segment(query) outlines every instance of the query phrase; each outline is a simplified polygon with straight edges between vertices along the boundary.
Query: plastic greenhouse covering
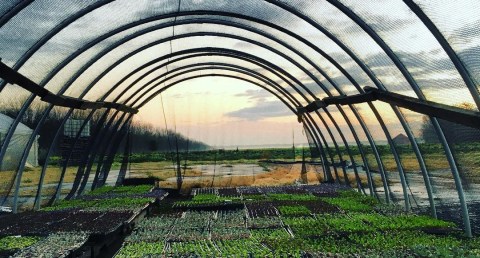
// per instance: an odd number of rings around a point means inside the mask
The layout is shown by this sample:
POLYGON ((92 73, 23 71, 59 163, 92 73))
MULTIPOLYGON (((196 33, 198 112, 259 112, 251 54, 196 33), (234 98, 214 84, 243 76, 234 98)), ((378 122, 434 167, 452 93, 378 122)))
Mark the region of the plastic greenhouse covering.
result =
POLYGON ((223 77, 242 81, 262 89, 297 116, 304 129, 312 158, 319 162, 318 173, 336 184, 347 185, 382 202, 456 221, 468 236, 480 234, 480 16, 480 0, 451 1, 387 0, 378 1, 330 0, 236 0, 71 0, 5 0, 0 2, 0 172, 0 206, 12 208, 13 212, 43 208, 61 199, 72 199, 106 184, 121 184, 128 172, 133 141, 130 129, 138 111, 172 87, 182 87, 186 82, 204 77, 223 77))

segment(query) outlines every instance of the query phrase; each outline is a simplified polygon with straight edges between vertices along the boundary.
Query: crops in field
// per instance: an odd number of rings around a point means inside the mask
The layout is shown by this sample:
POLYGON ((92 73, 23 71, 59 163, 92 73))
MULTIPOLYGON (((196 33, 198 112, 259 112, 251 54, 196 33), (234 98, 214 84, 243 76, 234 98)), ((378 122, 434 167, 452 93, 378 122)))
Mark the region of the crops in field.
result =
MULTIPOLYGON (((152 189, 152 186, 144 185, 140 186, 104 187, 97 189, 86 195, 75 199, 61 201, 53 206, 37 211, 24 212, 19 214, 11 214, 2 216, 0 220, 0 257, 75 257, 77 249, 84 246, 89 239, 97 239, 123 230, 123 226, 135 216, 144 207, 149 204, 162 199, 166 196, 166 192, 159 189, 152 189)), ((78 251, 81 255, 83 249, 78 251)))
POLYGON ((132 234, 127 239, 116 257, 147 257, 152 256, 175 257, 323 257, 327 256, 394 257, 442 257, 479 256, 478 239, 465 239, 455 224, 429 217, 401 211, 398 208, 379 203, 374 199, 340 187, 335 190, 330 185, 320 186, 288 187, 258 187, 231 189, 211 189, 194 190, 191 198, 171 203, 172 209, 179 211, 178 216, 160 213, 146 219, 136 226, 132 234))
POLYGON ((0 222, 0 256, 25 257, 63 257, 79 255, 94 235, 127 234, 115 257, 370 257, 480 257, 479 238, 466 239, 454 223, 404 211, 400 208, 380 203, 375 199, 343 187, 326 184, 313 186, 297 186, 194 189, 191 196, 176 196, 169 199, 161 189, 152 189, 146 186, 126 187, 107 187, 96 190, 85 196, 75 199, 63 201, 50 208, 39 211, 4 216, 0 222), (150 215, 131 224, 129 228, 122 228, 139 209, 156 200, 157 207, 150 215))

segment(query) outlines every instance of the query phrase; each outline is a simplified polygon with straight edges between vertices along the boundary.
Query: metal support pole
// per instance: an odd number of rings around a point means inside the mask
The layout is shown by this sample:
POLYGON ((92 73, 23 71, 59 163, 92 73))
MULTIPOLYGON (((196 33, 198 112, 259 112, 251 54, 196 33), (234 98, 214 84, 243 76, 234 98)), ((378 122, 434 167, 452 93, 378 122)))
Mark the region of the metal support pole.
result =
POLYGON ((470 92, 473 99, 477 107, 480 111, 480 98, 478 89, 469 72, 466 66, 458 56, 446 39, 436 26, 417 4, 411 0, 403 0, 404 2, 417 16, 430 31, 437 40, 451 60, 464 81, 466 86, 470 92))
MULTIPOLYGON (((121 118, 117 122, 109 134, 104 136, 100 138, 99 146, 94 151, 92 156, 94 161, 96 156, 98 157, 97 165, 95 174, 91 189, 93 190, 103 185, 101 183, 105 176, 106 175, 102 173, 106 155, 109 149, 111 149, 117 144, 116 142, 118 137, 121 133, 122 129, 131 121, 132 116, 127 116, 124 113, 121 118)), ((89 166, 86 171, 87 174, 90 174, 92 168, 89 166)))
MULTIPOLYGON (((325 162, 325 167, 327 175, 326 181, 328 182, 332 182, 333 180, 331 173, 330 166, 329 162, 328 161, 327 153, 330 158, 330 161, 332 165, 334 162, 333 156, 330 152, 329 149, 328 144, 324 136, 321 132, 319 127, 318 126, 314 121, 312 117, 307 114, 308 118, 312 121, 313 126, 316 128, 319 133, 321 140, 323 141, 324 151, 321 152, 322 155, 326 155, 324 156, 325 162)), ((334 166, 334 172, 336 177, 335 180, 338 184, 340 181, 338 173, 336 168, 334 166)), ((317 115, 319 115, 318 112, 317 115)))
POLYGON ((121 143, 127 134, 128 128, 131 124, 133 116, 131 114, 126 120, 126 121, 120 128, 111 142, 114 144, 110 144, 110 151, 103 152, 103 155, 107 154, 102 164, 99 163, 98 167, 101 167, 101 170, 97 180, 97 184, 96 184, 92 184, 92 189, 104 186, 109 175, 112 163, 114 162, 115 156, 121 143), (95 188, 93 187, 95 185, 95 188))
MULTIPOLYGON (((403 118, 399 120, 404 128, 409 128, 406 130, 408 138, 409 138, 412 145, 412 149, 413 149, 419 163, 420 168, 421 172, 427 192, 427 195, 429 200, 431 216, 437 218, 436 206, 434 200, 433 192, 430 179, 426 165, 417 143, 408 125, 403 118)), ((392 108, 399 118, 403 116, 397 107, 392 105, 392 108)))
MULTIPOLYGON (((356 23, 383 49, 412 87, 416 94, 420 100, 427 100, 423 94, 423 93, 413 77, 406 68, 403 63, 393 51, 373 29, 348 8, 336 0, 326 0, 336 7, 356 23)), ((451 168, 451 171, 454 179, 459 179, 459 173, 453 156, 451 152, 450 147, 446 140, 442 130, 437 121, 436 118, 431 118, 432 122, 444 149, 451 168)), ((472 236, 468 211, 468 208, 465 202, 463 188, 461 187, 461 183, 456 181, 456 187, 462 208, 463 218, 465 229, 465 234, 470 237, 472 236)))
MULTIPOLYGON (((57 130, 51 144, 49 148, 45 159, 45 163, 42 167, 39 185, 38 185, 37 189, 37 193, 35 198, 35 202, 34 209, 38 211, 41 207, 42 194, 44 179, 50 158, 52 154, 54 145, 59 139, 61 133, 61 129, 70 116, 72 111, 71 109, 64 118, 61 123, 61 126, 57 130)), ((61 192, 61 184, 64 178, 65 170, 62 169, 62 173, 61 173, 59 182, 58 182, 57 188, 53 196, 56 200, 60 196, 61 192), (60 190, 58 187, 60 185, 60 190)), ((87 123, 83 123, 80 128, 72 145, 71 150, 68 157, 65 162, 67 165, 72 152, 75 145, 83 130, 87 123)), ((92 110, 85 120, 88 122, 96 111, 97 110, 92 110)), ((53 202, 55 201, 50 201, 53 202)))
MULTIPOLYGON (((109 139, 118 132, 118 129, 124 120, 127 113, 123 113, 117 120, 116 115, 112 116, 109 122, 109 124, 114 126, 109 126, 101 132, 94 142, 93 147, 89 152, 90 156, 87 162, 87 165, 83 172, 83 178, 76 194, 78 196, 82 194, 88 182, 92 167, 95 162, 95 160, 100 149, 100 144, 104 142, 105 139, 109 139)), ((98 175, 96 172, 92 185, 96 184, 98 179, 98 175)), ((101 163, 102 162, 97 162, 97 168, 101 163)))
MULTIPOLYGON (((77 170, 76 176, 71 189, 65 198, 68 200, 69 199, 73 198, 78 188, 84 174, 84 170, 94 145, 100 135, 103 135, 103 131, 108 131, 113 119, 119 111, 115 111, 106 124, 104 124, 108 116, 108 112, 105 112, 102 118, 102 123, 98 123, 94 131, 91 135, 87 149, 82 158, 79 164, 80 164, 77 170)), ((66 171, 66 163, 64 169, 66 171)))
MULTIPOLYGON (((321 120, 322 123, 327 130, 328 133, 330 137, 331 138, 337 153, 337 154, 339 157, 340 164, 344 164, 344 160, 342 156, 341 152, 337 143, 330 128, 324 119, 318 111, 317 114, 321 120)), ((350 186, 350 184, 346 170, 344 165, 342 165, 342 169, 344 177, 344 184, 350 186)), ((333 160, 332 159, 332 165, 333 165, 335 169, 335 165, 333 160)), ((328 112, 328 110, 324 110, 327 112, 328 112)))
POLYGON ((405 206, 405 210, 408 211, 410 210, 410 203, 409 201, 407 185, 405 176, 402 163, 401 162, 400 157, 395 147, 395 144, 391 137, 389 131, 379 113, 373 106, 372 102, 368 102, 369 106, 371 106, 375 116, 380 123, 380 124, 384 131, 396 164, 399 174, 403 193, 405 206))
MULTIPOLYGON (((35 140, 39 130, 40 130, 40 127, 36 127, 34 131, 31 135, 24 149, 17 171, 15 187, 14 194, 13 207, 12 209, 13 213, 17 213, 18 205, 19 190, 21 185, 21 181, 27 158, 28 158, 29 152, 35 140)), ((39 123, 43 123, 43 122, 46 118, 46 114, 48 114, 48 111, 44 113, 44 114, 41 118, 39 123)))
POLYGON ((115 184, 115 186, 121 186, 123 182, 127 173, 128 168, 130 161, 130 156, 132 152, 132 148, 131 139, 130 128, 127 133, 127 138, 123 155, 122 160, 122 164, 119 173, 119 175, 115 184))
MULTIPOLYGON (((370 133, 366 134, 366 135, 369 142, 372 147, 372 150, 374 154, 379 170, 382 180, 385 193, 385 198, 387 205, 392 200, 391 198, 391 194, 390 189, 388 183, 388 179, 386 174, 384 168, 380 155, 373 139, 373 138, 370 133)), ((360 125, 363 129, 365 131, 369 131, 369 130, 362 119, 358 113, 359 112, 353 112, 354 114, 357 118, 360 123, 360 125)), ((352 111, 356 110, 356 108, 351 105, 348 106, 352 109, 352 111)))
POLYGON ((353 154, 345 137, 342 131, 331 114, 330 113, 327 108, 322 109, 324 110, 324 111, 327 115, 339 134, 343 142, 351 161, 354 172, 355 177, 359 191, 360 191, 365 194, 365 191, 362 185, 361 179, 360 178, 358 172, 357 166, 355 165, 356 163, 353 157, 353 154))
POLYGON ((469 214, 464 193, 462 184, 458 169, 453 155, 450 149, 445 136, 439 124, 437 119, 431 116, 431 120, 437 134, 444 148, 447 159, 452 169, 452 173, 455 184, 457 190, 461 208, 462 212, 462 216, 465 229, 465 233, 467 237, 471 238, 473 235, 471 229, 469 214))

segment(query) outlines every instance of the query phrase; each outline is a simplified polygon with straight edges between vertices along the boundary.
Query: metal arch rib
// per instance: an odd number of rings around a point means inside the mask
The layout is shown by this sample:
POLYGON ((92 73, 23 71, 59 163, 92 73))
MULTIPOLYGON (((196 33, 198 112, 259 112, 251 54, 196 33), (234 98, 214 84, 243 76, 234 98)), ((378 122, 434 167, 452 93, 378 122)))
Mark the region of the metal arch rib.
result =
POLYGON ((477 107, 480 111, 480 98, 478 89, 472 79, 472 78, 465 65, 456 53, 443 35, 436 26, 417 4, 411 0, 403 0, 405 4, 409 7, 424 24, 429 30, 432 34, 437 40, 449 57, 455 66, 460 75, 461 75, 464 82, 467 87, 468 88, 477 107))
MULTIPOLYGON (((420 99, 424 100, 426 99, 413 77, 408 71, 402 62, 374 30, 348 8, 336 0, 326 0, 336 7, 361 27, 385 52, 391 59, 407 80, 420 99)), ((443 146, 451 168, 452 175, 453 175, 461 206, 463 220, 467 237, 472 237, 472 234, 468 210, 458 168, 456 164, 455 159, 448 143, 445 138, 444 134, 436 118, 431 117, 431 120, 443 146)))
MULTIPOLYGON (((337 38, 309 17, 305 15, 285 4, 277 1, 269 0, 265 0, 265 1, 277 6, 293 14, 302 19, 316 28, 329 38, 351 57, 359 66, 369 77, 375 84, 379 89, 385 89, 381 82, 377 79, 373 73, 356 55, 337 38)), ((420 166, 424 180, 426 186, 431 208, 431 211, 434 217, 436 217, 436 213, 430 181, 426 167, 423 158, 413 135, 407 123, 403 117, 402 113, 396 107, 392 107, 395 113, 399 119, 407 134, 410 140, 420 166)), ((443 134, 440 127, 436 127, 437 132, 443 134)), ((432 118, 432 122, 436 122, 436 120, 432 118)))

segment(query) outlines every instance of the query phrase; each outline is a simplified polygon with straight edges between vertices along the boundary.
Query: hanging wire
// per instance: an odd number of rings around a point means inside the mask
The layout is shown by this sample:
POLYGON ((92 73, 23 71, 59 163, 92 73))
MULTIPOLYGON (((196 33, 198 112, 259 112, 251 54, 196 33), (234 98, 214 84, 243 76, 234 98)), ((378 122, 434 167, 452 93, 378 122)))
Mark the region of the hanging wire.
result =
POLYGON ((188 137, 188 133, 187 136, 187 138, 185 154, 184 161, 183 170, 182 181, 185 177, 187 168, 188 164, 187 164, 189 152, 189 145, 190 141, 188 137))
POLYGON ((161 104, 164 120, 166 130, 168 145, 170 153, 170 157, 172 162, 172 167, 175 174, 175 162, 173 157, 172 142, 171 144, 170 132, 168 128, 168 124, 167 121, 166 116, 163 99, 162 93, 158 94, 160 95, 161 104))
POLYGON ((180 158, 179 145, 178 138, 179 134, 177 133, 176 118, 175 113, 176 115, 175 109, 173 113, 174 119, 173 117, 174 125, 175 145, 175 165, 176 169, 177 185, 178 190, 180 190, 182 185, 183 181, 181 170, 181 162, 180 158))
MULTIPOLYGON (((172 167, 174 171, 174 174, 176 174, 178 168, 179 170, 179 164, 176 164, 173 154, 173 149, 170 136, 170 131, 168 130, 168 126, 166 116, 163 99, 162 93, 159 93, 160 96, 162 109, 166 131, 168 144, 169 146, 170 156, 172 163, 172 167), (176 168, 177 165, 177 169, 176 168)), ((174 21, 172 27, 172 39, 175 35, 175 25, 177 18, 178 12, 179 14, 181 4, 181 0, 179 0, 178 3, 177 11, 174 17, 174 21)), ((167 65, 165 65, 166 71, 164 78, 164 79, 168 78, 167 77, 168 71, 169 73, 168 62, 170 61, 170 57, 167 60, 167 65)), ((173 52, 172 40, 169 41, 170 50, 170 54, 174 53, 173 52)), ((177 143, 177 160, 178 158, 178 141, 177 143)), ((165 88, 166 85, 166 80, 163 83, 165 88)), ((178 185, 178 176, 177 178, 177 187, 178 185)))
POLYGON ((214 157, 214 163, 213 176, 212 180, 211 187, 213 187, 216 173, 216 169, 217 157, 217 150, 215 150, 214 157))

